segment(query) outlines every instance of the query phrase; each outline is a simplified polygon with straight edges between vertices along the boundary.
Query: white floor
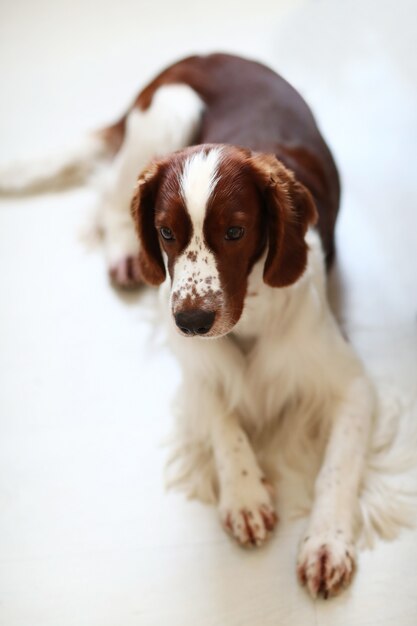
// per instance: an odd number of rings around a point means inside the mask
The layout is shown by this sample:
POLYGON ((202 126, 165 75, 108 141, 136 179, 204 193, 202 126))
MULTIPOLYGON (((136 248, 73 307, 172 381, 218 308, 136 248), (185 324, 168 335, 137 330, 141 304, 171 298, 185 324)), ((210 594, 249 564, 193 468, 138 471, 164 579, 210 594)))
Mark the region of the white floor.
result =
MULTIPOLYGON (((152 324, 147 317, 153 294, 120 296, 109 287, 100 254, 86 251, 78 236, 94 198, 91 189, 21 200, 1 200, 0 214, 0 626, 278 626, 417 626, 417 531, 404 530, 397 539, 361 553, 358 573, 350 590, 336 600, 313 602, 295 582, 295 554, 304 521, 282 511, 283 521, 270 545, 255 553, 237 549, 222 532, 213 509, 163 490, 163 468, 167 453, 161 443, 172 422, 170 402, 180 376, 175 363, 163 345, 152 339, 152 324)), ((0 67, 2 79, 0 107, 0 161, 46 151, 116 117, 146 79, 173 59, 195 51, 228 50, 266 61, 292 81, 310 101, 335 153, 343 175, 344 200, 338 235, 339 259, 333 283, 343 324, 379 385, 394 385, 410 405, 401 422, 396 451, 401 455, 411 416, 417 417, 417 204, 415 154, 417 135, 417 56, 414 45, 417 10, 413 2, 258 1, 249 7, 238 1, 203 3, 122 0, 112 3, 95 0, 15 0, 0 8, 0 67)), ((404 481, 417 487, 416 472, 409 471, 404 481)))

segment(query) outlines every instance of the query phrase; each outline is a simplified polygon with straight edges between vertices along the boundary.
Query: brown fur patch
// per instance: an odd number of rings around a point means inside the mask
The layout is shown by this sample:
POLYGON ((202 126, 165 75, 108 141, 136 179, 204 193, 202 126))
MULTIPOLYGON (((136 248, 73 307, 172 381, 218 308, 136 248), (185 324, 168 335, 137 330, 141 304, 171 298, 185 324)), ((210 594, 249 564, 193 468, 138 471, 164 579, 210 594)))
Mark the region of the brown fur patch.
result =
POLYGON ((298 92, 285 80, 267 67, 256 62, 226 54, 213 54, 206 56, 192 56, 175 63, 159 74, 139 95, 133 105, 145 110, 149 107, 158 88, 163 85, 184 83, 195 90, 207 105, 200 130, 194 140, 195 144, 219 143, 245 147, 252 151, 275 155, 311 193, 319 213, 318 228, 329 264, 334 254, 334 229, 340 201, 340 183, 337 169, 330 151, 320 133, 310 109, 298 92))

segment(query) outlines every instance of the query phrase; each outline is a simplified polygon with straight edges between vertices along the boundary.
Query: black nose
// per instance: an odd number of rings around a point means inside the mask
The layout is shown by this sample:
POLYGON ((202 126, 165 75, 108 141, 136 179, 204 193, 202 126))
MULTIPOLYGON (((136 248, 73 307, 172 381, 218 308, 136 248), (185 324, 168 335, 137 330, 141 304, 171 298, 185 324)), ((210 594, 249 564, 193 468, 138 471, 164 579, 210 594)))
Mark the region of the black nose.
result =
POLYGON ((195 309, 186 311, 180 312, 175 315, 175 322, 179 329, 186 335, 202 335, 208 333, 213 324, 215 316, 214 312, 195 309))

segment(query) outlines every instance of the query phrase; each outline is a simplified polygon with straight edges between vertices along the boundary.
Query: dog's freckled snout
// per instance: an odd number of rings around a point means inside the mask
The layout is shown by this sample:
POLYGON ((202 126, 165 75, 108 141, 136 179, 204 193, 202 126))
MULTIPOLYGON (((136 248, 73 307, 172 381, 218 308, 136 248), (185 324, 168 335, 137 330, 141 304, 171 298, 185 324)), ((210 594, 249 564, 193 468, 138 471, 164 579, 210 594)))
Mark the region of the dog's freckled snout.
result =
POLYGON ((215 314, 213 311, 207 311, 196 309, 180 312, 175 315, 175 323, 184 335, 203 335, 209 332, 214 322, 215 314))

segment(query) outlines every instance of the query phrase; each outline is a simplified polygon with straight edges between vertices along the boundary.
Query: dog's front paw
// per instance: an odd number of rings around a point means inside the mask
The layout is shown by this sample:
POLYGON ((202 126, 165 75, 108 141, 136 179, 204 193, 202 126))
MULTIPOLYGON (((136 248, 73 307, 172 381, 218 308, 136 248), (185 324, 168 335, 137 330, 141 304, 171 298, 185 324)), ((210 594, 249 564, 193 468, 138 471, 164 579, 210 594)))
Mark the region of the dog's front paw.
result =
POLYGON ((305 537, 300 547, 297 569, 298 578, 302 585, 306 585, 313 598, 321 596, 325 599, 336 595, 350 584, 355 570, 355 551, 353 543, 346 541, 340 530, 333 533, 312 534, 305 537))
POLYGON ((134 256, 127 256, 110 265, 109 270, 109 277, 114 286, 124 289, 133 289, 143 284, 142 275, 140 269, 138 255, 134 256))
POLYGON ((261 479, 257 484, 248 485, 242 484, 228 493, 222 494, 220 505, 220 517, 225 530, 229 533, 244 547, 260 546, 267 540, 277 524, 278 518, 273 505, 270 491, 261 479))

